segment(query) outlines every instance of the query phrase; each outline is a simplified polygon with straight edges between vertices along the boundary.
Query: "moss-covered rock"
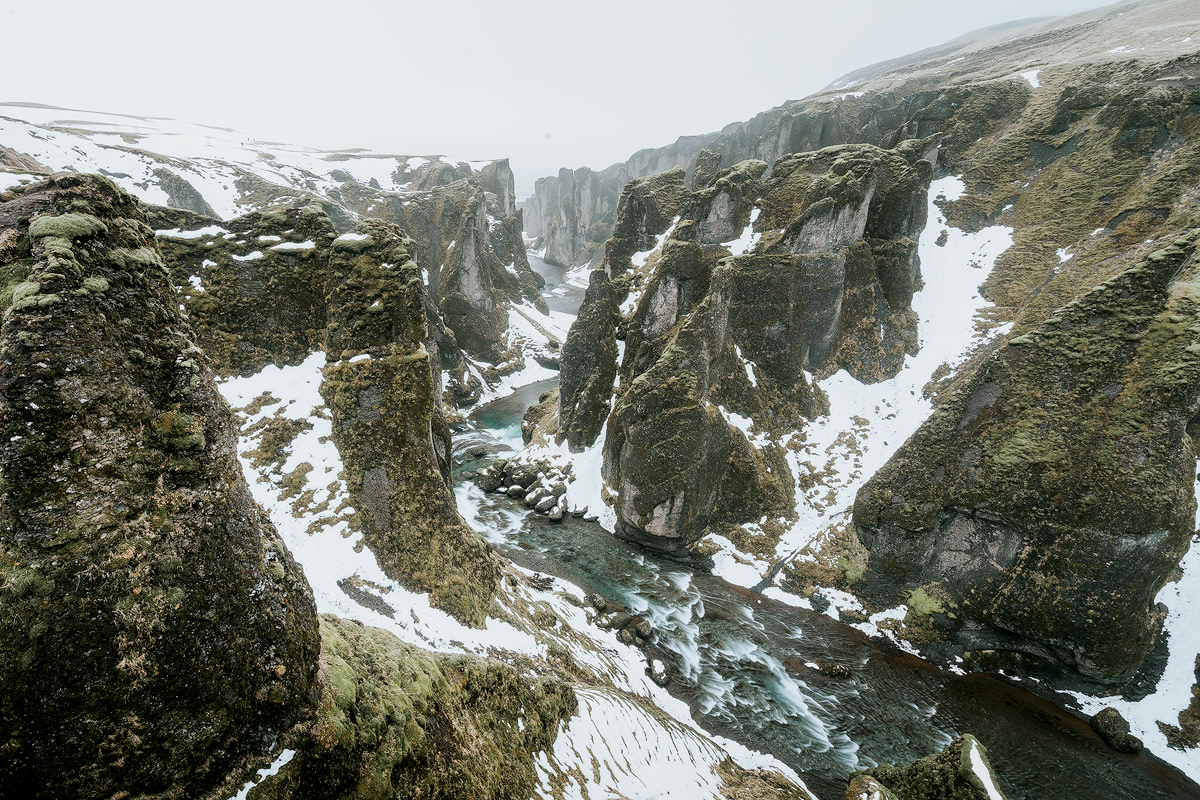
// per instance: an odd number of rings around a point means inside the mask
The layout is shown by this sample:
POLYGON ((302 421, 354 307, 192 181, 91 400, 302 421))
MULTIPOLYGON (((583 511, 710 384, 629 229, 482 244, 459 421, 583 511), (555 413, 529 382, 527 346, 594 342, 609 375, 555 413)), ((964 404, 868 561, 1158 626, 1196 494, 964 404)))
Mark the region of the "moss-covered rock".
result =
POLYGON ((11 244, 1 257, 28 261, 27 282, 7 311, 0 335, 0 711, 0 795, 7 797, 198 797, 228 789, 277 751, 281 734, 295 723, 314 686, 318 645, 314 603, 303 574, 247 489, 237 460, 235 426, 191 331, 178 312, 178 300, 137 202, 102 177, 59 174, 0 206, 0 240, 11 244))
POLYGON ((1200 409, 1200 298, 1194 254, 1198 232, 1191 233, 1059 310, 1037 329, 1008 341, 964 378, 916 433, 858 493, 853 515, 861 540, 871 552, 865 592, 888 605, 916 586, 937 583, 961 608, 966 620, 951 636, 961 648, 1026 653, 1094 681, 1119 683, 1131 676, 1153 644, 1163 615, 1154 598, 1188 547, 1194 523, 1195 454, 1189 426, 1200 409))
POLYGON ((251 800, 379 800, 397 798, 487 798, 521 800, 532 796, 539 782, 534 758, 551 749, 561 724, 575 714, 577 702, 571 687, 558 679, 533 677, 505 664, 473 656, 453 656, 431 653, 401 642, 390 633, 326 615, 321 617, 321 691, 317 713, 289 741, 297 755, 277 773, 250 791, 251 800))
MULTIPOLYGON (((249 375, 272 363, 279 366, 296 365, 321 346, 327 321, 324 297, 326 267, 337 233, 328 215, 317 205, 305 205, 268 212, 256 212, 213 226, 202 217, 173 220, 187 226, 179 232, 165 231, 156 238, 173 279, 182 292, 182 302, 198 336, 198 342, 219 373, 249 375)), ((155 211, 156 219, 167 221, 172 217, 155 211)))
POLYGON ((368 221, 334 243, 324 292, 329 321, 325 349, 337 360, 325 367, 321 393, 333 416, 333 436, 345 465, 345 477, 366 541, 389 576, 416 591, 429 592, 431 603, 470 624, 482 625, 499 578, 498 559, 490 548, 458 515, 449 483, 449 433, 437 398, 435 369, 428 352, 432 340, 426 327, 425 298, 417 266, 410 260, 400 230, 387 222, 368 221))
POLYGON ((847 793, 847 800, 859 800, 862 793, 874 798, 873 792, 880 792, 879 800, 993 800, 1004 797, 986 755, 986 750, 978 740, 968 734, 955 739, 940 752, 917 761, 905 767, 882 765, 853 774, 847 793))
POLYGON ((371 192, 349 202, 360 214, 399 224, 411 238, 410 254, 425 269, 427 289, 437 310, 430 322, 443 325, 448 330, 438 339, 442 368, 449 371, 459 399, 469 401, 469 380, 462 354, 494 363, 503 358, 508 304, 526 301, 547 311, 538 291, 545 281, 530 269, 522 238, 522 214, 514 206, 511 169, 504 160, 488 165, 477 175, 467 166, 440 165, 437 180, 420 184, 424 190, 396 196, 371 192))
POLYGON ((592 445, 598 437, 610 410, 611 391, 617 372, 618 349, 615 330, 619 316, 619 297, 612 282, 603 270, 595 270, 592 274, 584 299, 564 345, 560 371, 559 438, 566 441, 572 451, 578 452, 592 445))
POLYGON ((864 381, 893 376, 916 346, 915 316, 909 305, 920 280, 915 241, 924 223, 924 198, 932 172, 927 153, 936 139, 889 152, 870 146, 850 146, 780 158, 766 180, 764 161, 745 160, 711 178, 705 187, 690 193, 683 188, 683 169, 629 182, 623 194, 614 235, 607 245, 604 271, 596 270, 563 354, 560 433, 574 450, 592 444, 611 406, 603 475, 617 495, 618 534, 652 546, 679 550, 701 537, 708 528, 794 514, 793 483, 781 444, 748 439, 746 428, 774 437, 787 436, 825 409, 825 399, 804 375, 847 369, 864 381), (617 383, 614 379, 616 340, 626 343, 617 383))
POLYGON ((185 210, 214 219, 219 216, 192 184, 182 177, 166 168, 156 168, 153 173, 158 179, 160 188, 168 195, 168 207, 185 210))

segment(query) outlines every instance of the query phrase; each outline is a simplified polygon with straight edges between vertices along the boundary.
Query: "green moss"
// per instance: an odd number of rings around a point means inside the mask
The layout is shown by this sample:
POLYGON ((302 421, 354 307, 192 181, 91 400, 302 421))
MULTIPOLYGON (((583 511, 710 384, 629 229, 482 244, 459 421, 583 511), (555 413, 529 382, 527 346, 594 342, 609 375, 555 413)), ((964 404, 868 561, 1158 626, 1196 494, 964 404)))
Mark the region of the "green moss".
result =
POLYGON ((36 281, 25 281, 15 285, 12 289, 11 302, 16 303, 29 297, 38 295, 41 290, 41 284, 36 281))
POLYGON ((568 685, 554 679, 532 678, 509 666, 472 656, 448 656, 427 652, 401 642, 390 633, 326 615, 321 620, 322 649, 321 662, 322 687, 316 718, 291 744, 297 756, 275 776, 267 778, 250 792, 250 800, 304 800, 333 797, 354 800, 399 797, 528 798, 539 783, 534 758, 551 749, 561 723, 574 714, 578 702, 568 685))
POLYGON ((109 252, 108 257, 116 265, 123 269, 134 271, 139 271, 162 266, 163 262, 156 251, 150 248, 115 248, 109 252))
POLYGON ((1192 292, 1171 290, 1177 279, 1193 283, 1196 269, 1191 259, 1200 231, 1190 233, 1058 310, 1045 323, 982 360, 948 393, 934 414, 857 495, 854 517, 871 552, 876 576, 913 574, 918 582, 941 578, 924 574, 925 563, 905 563, 903 554, 940 552, 940 538, 965 525, 988 531, 991 538, 1016 542, 1004 563, 987 567, 994 579, 987 582, 949 580, 944 587, 969 615, 1058 648, 1074 641, 1080 667, 1101 680, 1119 680, 1138 664, 1156 635, 1153 599, 1186 548, 1193 528, 1194 449, 1187 430, 1200 380, 1200 306, 1192 292), (980 512, 984 518, 963 517, 962 508, 980 512))
POLYGON ((135 200, 101 177, 62 173, 36 186, 0 210, 0 259, 29 259, 18 308, 9 308, 0 340, 4 408, 0 416, 0 620, 1 796, 28 796, 31 786, 46 796, 210 796, 254 773, 272 742, 297 721, 315 676, 317 649, 315 610, 299 569, 285 551, 269 547, 278 537, 242 482, 229 410, 189 341, 191 332, 179 314, 177 295, 161 270, 137 269, 109 256, 116 250, 153 253, 154 241, 135 200), (13 237, 30 207, 51 212, 33 221, 31 237, 13 237))
POLYGON ((70 241, 108 233, 108 226, 99 219, 89 214, 68 213, 60 215, 44 215, 33 220, 29 227, 29 235, 34 240, 52 237, 70 241))
POLYGON ((992 797, 984 783, 985 778, 975 772, 972 757, 972 750, 977 753, 988 773, 986 778, 994 788, 1000 786, 987 758, 986 749, 975 737, 968 734, 956 738, 940 752, 917 761, 905 767, 897 767, 886 764, 852 774, 852 780, 862 777, 875 779, 898 800, 988 800, 992 797))
POLYGON ((910 591, 905 601, 908 608, 908 613, 916 617, 928 617, 936 613, 941 614, 946 613, 946 605, 935 596, 931 596, 926 587, 922 586, 910 591))
POLYGON ((88 291, 94 293, 103 293, 109 290, 110 285, 107 279, 97 276, 92 276, 84 279, 81 286, 88 291))

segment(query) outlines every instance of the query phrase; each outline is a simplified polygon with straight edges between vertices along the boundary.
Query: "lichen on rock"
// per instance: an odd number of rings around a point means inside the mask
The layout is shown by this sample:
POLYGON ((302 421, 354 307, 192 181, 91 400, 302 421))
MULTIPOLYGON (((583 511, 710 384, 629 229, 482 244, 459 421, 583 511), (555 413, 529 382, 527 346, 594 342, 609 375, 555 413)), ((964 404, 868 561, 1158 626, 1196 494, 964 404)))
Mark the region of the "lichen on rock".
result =
POLYGON ((935 412, 857 494, 853 519, 870 555, 864 594, 886 606, 920 584, 937 584, 962 609, 962 620, 948 636, 960 649, 1007 652, 1033 658, 1083 679, 1112 684, 1129 679, 1153 644, 1163 615, 1153 599, 1188 547, 1195 517, 1193 420, 1200 408, 1200 311, 1193 254, 1199 232, 1192 232, 1065 306, 1031 332, 1008 340, 954 387, 935 412))
POLYGON ((237 783, 274 753, 283 733, 297 720, 314 685, 318 645, 314 602, 302 572, 247 489, 236 459, 233 420, 177 306, 177 298, 138 203, 103 177, 62 174, 29 188, 0 207, 0 240, 24 240, 1 255, 26 262, 28 285, 8 308, 0 336, 0 737, 0 795, 16 797, 202 796, 237 783))
POLYGON ((324 614, 321 621, 320 695, 314 716, 300 726, 288 742, 297 754, 286 766, 251 790, 249 800, 374 800, 378 798, 486 798, 520 800, 533 796, 538 783, 536 755, 552 750, 560 725, 575 714, 577 702, 571 687, 558 678, 530 676, 500 662, 467 655, 454 656, 425 651, 402 642, 388 632, 324 614))

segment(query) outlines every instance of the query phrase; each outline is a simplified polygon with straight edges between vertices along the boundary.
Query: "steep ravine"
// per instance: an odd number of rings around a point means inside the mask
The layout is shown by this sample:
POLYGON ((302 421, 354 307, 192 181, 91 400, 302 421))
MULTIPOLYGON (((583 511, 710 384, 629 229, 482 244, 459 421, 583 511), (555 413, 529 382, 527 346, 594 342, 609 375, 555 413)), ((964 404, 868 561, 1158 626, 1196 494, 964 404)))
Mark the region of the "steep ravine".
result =
MULTIPOLYGON (((544 575, 562 578, 625 606, 649 620, 657 634, 650 652, 669 666, 671 692, 684 700, 708 729, 774 755, 806 775, 820 798, 841 798, 848 772, 878 763, 906 763, 939 750, 956 734, 971 733, 984 743, 1007 798, 1170 798, 1191 796, 1200 789, 1174 768, 1147 753, 1129 757, 1110 750, 1082 718, 1002 678, 945 672, 823 614, 794 607, 616 539, 596 523, 570 517, 555 525, 517 501, 482 492, 470 480, 459 480, 456 494, 469 522, 517 564, 544 575)), ((472 459, 490 432, 514 446, 522 411, 550 387, 542 382, 482 408, 473 417, 487 424, 484 431, 456 436, 460 470, 476 471, 493 456, 472 459)), ((553 292, 555 274, 547 269, 547 292, 553 292)))

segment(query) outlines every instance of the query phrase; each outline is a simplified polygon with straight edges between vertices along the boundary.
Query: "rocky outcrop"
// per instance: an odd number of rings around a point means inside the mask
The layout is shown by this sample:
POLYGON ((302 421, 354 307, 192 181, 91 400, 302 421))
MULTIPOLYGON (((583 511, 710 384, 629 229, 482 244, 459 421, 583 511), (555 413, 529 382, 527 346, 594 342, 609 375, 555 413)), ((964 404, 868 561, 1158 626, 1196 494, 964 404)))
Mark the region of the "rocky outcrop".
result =
POLYGON ((860 800, 865 797, 875 800, 1003 800, 1004 796, 987 757, 985 747, 974 737, 968 734, 956 738, 940 752, 917 761, 905 767, 896 767, 886 764, 853 774, 846 795, 847 800, 860 800))
MULTIPOLYGON (((326 323, 323 290, 326 264, 339 229, 324 207, 315 203, 254 213, 222 223, 184 210, 148 208, 160 229, 159 243, 205 350, 221 373, 247 375, 269 364, 293 365, 321 346, 326 323)), ((426 194, 390 195, 396 206, 364 206, 415 226, 419 238, 408 238, 406 247, 427 257, 419 273, 429 289, 426 315, 434 335, 439 399, 444 388, 448 402, 467 405, 477 399, 485 386, 468 367, 467 356, 498 362, 497 371, 520 368, 525 355, 507 348, 508 309, 514 303, 544 304, 537 289, 543 281, 529 268, 520 233, 520 213, 500 218, 513 193, 497 195, 481 187, 481 180, 500 189, 512 182, 506 163, 497 161, 476 178, 457 179, 426 194), (450 226, 453 238, 442 241, 442 225, 450 226)))
POLYGON ((189 211, 212 218, 220 217, 190 182, 170 170, 162 167, 154 171, 155 176, 159 179, 159 186, 168 196, 168 207, 175 208, 189 211))
POLYGON ((234 422, 187 324, 138 203, 104 178, 63 174, 27 188, 0 208, 0 273, 6 277, 4 324, 0 334, 0 722, 0 795, 12 797, 202 796, 233 785, 276 752, 283 733, 297 720, 315 688, 318 644, 314 603, 303 574, 247 489, 237 460, 234 422))
POLYGON ((249 792, 251 800, 365 800, 382 797, 412 798, 427 797, 480 798, 521 800, 533 796, 539 782, 534 758, 552 749, 561 725, 576 713, 577 701, 569 685, 555 678, 532 678, 505 664, 476 657, 435 654, 403 643, 387 632, 330 616, 321 617, 321 692, 317 713, 289 741, 297 753, 287 765, 249 792))
POLYGON ((662 174, 632 181, 624 189, 620 204, 620 222, 606 246, 604 269, 593 271, 579 314, 564 345, 560 378, 561 431, 573 451, 580 451, 595 441, 608 415, 613 384, 617 369, 617 337, 621 294, 627 294, 628 279, 625 274, 631 266, 631 258, 636 252, 655 249, 658 237, 666 233, 681 210, 686 197, 682 169, 675 169, 662 174))
POLYGON ((334 418, 334 440, 346 466, 348 487, 358 513, 355 519, 385 572, 413 590, 429 592, 433 604, 472 624, 482 624, 499 576, 494 554, 457 514, 450 488, 450 433, 440 402, 442 372, 437 360, 440 331, 429 324, 429 317, 440 319, 422 285, 421 272, 408 255, 414 242, 389 222, 368 221, 339 236, 320 207, 313 205, 274 212, 253 213, 216 227, 160 231, 159 237, 202 346, 225 373, 255 374, 268 364, 297 365, 315 350, 324 350, 329 360, 321 390, 334 418))
POLYGON ((435 367, 429 353, 433 340, 426 325, 425 296, 416 265, 410 259, 400 230, 386 223, 369 220, 333 242, 325 285, 325 302, 328 314, 325 348, 332 362, 325 368, 321 392, 333 416, 333 436, 345 465, 345 478, 367 543, 387 574, 415 591, 429 592, 431 604, 471 624, 482 625, 499 579, 499 561, 489 547, 457 514, 449 484, 450 434, 437 400, 435 367))
POLYGON ((501 372, 524 366, 524 354, 509 349, 507 335, 509 310, 513 304, 530 304, 545 314, 548 310, 538 291, 545 281, 530 269, 522 236, 522 217, 513 200, 513 177, 507 161, 497 161, 474 174, 467 164, 442 175, 447 180, 421 192, 371 193, 352 205, 360 214, 398 223, 412 239, 409 248, 418 264, 431 299, 430 322, 437 334, 440 368, 448 374, 447 400, 465 406, 477 400, 483 388, 468 366, 467 358, 488 363, 501 372))
POLYGON ((1194 252, 1198 232, 1194 231, 1065 306, 1031 332, 1008 340, 962 380, 914 435, 859 492, 853 511, 860 538, 870 552, 865 592, 887 605, 918 589, 958 608, 956 625, 944 634, 958 649, 1056 666, 1098 683, 1121 683, 1134 673, 1153 644, 1164 613, 1154 598, 1188 547, 1195 518, 1194 418, 1200 410, 1200 333, 1194 252))
POLYGON ((298 364, 314 350, 322 347, 326 324, 324 289, 327 262, 337 233, 328 215, 316 204, 265 212, 255 212, 217 225, 207 224, 204 218, 172 219, 160 211, 152 211, 156 221, 184 223, 178 227, 159 230, 158 242, 173 279, 183 294, 182 302, 192 322, 200 345, 219 373, 251 375, 269 364, 284 366, 298 364))
POLYGON ((604 244, 611 236, 618 217, 617 206, 628 182, 634 179, 658 174, 679 167, 687 167, 704 146, 718 134, 682 137, 669 147, 643 149, 626 161, 597 172, 587 167, 560 170, 558 176, 541 178, 535 184, 535 193, 520 204, 525 212, 525 232, 539 241, 545 251, 543 258, 549 264, 569 268, 591 263, 595 266, 604 255, 604 244))
POLYGON ((526 204, 532 220, 527 226, 527 234, 542 239, 545 262, 556 266, 573 267, 588 263, 610 235, 624 171, 617 169, 596 173, 586 166, 573 170, 562 168, 557 177, 539 179, 535 185, 535 194, 526 204))
POLYGON ((793 513, 793 487, 782 447, 749 441, 750 429, 778 434, 794 431, 824 409, 824 398, 804 375, 846 369, 864 381, 893 376, 916 345, 916 322, 909 303, 920 281, 915 238, 924 225, 924 199, 932 169, 922 156, 937 145, 933 140, 890 152, 867 146, 838 148, 780 158, 768 179, 763 161, 743 161, 712 179, 707 187, 688 193, 681 168, 627 185, 602 272, 597 270, 563 353, 559 435, 575 450, 591 445, 607 418, 604 476, 616 492, 617 534, 657 548, 676 550, 698 539, 709 526, 793 513), (626 341, 616 383, 616 339, 626 341))

